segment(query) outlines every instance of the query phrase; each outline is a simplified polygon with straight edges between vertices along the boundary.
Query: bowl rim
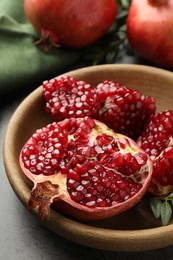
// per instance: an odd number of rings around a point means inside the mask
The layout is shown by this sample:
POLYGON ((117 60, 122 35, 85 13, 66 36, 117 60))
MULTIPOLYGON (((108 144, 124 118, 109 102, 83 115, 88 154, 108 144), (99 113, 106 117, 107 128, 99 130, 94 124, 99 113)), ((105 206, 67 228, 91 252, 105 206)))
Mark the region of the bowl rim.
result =
MULTIPOLYGON (((64 237, 80 244, 95 248, 113 251, 141 251, 160 248, 173 244, 173 224, 154 228, 135 230, 114 230, 91 226, 68 218, 51 209, 49 219, 43 219, 43 225, 44 225, 54 232, 64 237), (151 243, 152 239, 154 243, 151 243), (145 246, 143 244, 145 240, 145 246)), ((33 91, 22 101, 14 112, 9 121, 4 138, 3 149, 3 158, 6 174, 12 188, 19 199, 25 207, 29 197, 29 189, 25 181, 18 179, 19 183, 16 183, 16 177, 12 169, 15 167, 14 157, 12 161, 8 161, 9 148, 12 145, 11 138, 15 136, 14 125, 19 114, 21 114, 26 102, 33 97, 39 96, 41 92, 41 85, 33 91), (22 184, 24 188, 23 192, 19 192, 20 187, 22 184)), ((169 77, 173 80, 173 73, 162 69, 144 65, 128 64, 105 64, 103 65, 96 65, 73 70, 57 76, 57 77, 65 75, 71 75, 79 73, 89 73, 94 70, 100 71, 104 68, 110 71, 117 70, 123 70, 127 68, 129 70, 147 73, 153 73, 157 76, 169 77)), ((37 217, 37 211, 35 210, 33 212, 37 217)))

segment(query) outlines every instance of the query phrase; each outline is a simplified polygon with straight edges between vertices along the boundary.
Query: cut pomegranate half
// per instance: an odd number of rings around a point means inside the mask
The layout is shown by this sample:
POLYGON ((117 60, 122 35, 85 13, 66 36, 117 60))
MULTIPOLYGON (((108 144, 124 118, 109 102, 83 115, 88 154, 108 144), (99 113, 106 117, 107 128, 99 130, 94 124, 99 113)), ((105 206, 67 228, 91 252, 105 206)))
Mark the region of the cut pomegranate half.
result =
POLYGON ((66 119, 60 122, 53 123, 36 131, 23 147, 20 154, 20 164, 25 174, 34 184, 28 204, 29 209, 34 209, 37 205, 40 218, 49 213, 50 205, 59 212, 83 221, 102 219, 111 217, 124 211, 135 205, 139 201, 146 191, 150 182, 152 173, 152 162, 147 154, 131 139, 123 135, 115 133, 104 124, 89 117, 83 118, 72 118, 66 119))

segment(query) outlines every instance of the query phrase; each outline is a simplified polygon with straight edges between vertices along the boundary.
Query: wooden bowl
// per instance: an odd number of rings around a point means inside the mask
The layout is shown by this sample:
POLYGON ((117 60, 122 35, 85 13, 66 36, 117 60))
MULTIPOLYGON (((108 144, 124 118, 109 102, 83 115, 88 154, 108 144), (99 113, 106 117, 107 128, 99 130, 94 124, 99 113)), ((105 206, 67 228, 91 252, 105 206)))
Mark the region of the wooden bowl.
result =
MULTIPOLYGON (((164 247, 173 244, 173 225, 172 223, 167 226, 161 226, 160 222, 156 221, 146 203, 142 201, 139 204, 126 212, 108 220, 104 220, 90 223, 82 223, 66 217, 51 209, 50 218, 42 221, 44 225, 54 232, 66 238, 76 242, 90 247, 114 251, 138 251, 149 250, 164 247)), ((16 194, 22 203, 26 206, 30 195, 31 188, 19 165, 19 153, 24 144, 37 128, 39 128, 52 121, 49 116, 45 111, 45 102, 42 93, 42 89, 40 86, 28 96, 19 106, 10 120, 6 133, 4 144, 4 164, 9 181, 16 194)), ((173 109, 173 73, 164 70, 146 66, 138 65, 122 65, 103 65, 84 68, 65 73, 78 79, 86 81, 94 85, 106 79, 119 81, 127 86, 138 90, 144 94, 152 95, 156 100, 157 106, 157 111, 161 111, 165 109, 173 109)), ((36 217, 38 212, 34 211, 36 217)))

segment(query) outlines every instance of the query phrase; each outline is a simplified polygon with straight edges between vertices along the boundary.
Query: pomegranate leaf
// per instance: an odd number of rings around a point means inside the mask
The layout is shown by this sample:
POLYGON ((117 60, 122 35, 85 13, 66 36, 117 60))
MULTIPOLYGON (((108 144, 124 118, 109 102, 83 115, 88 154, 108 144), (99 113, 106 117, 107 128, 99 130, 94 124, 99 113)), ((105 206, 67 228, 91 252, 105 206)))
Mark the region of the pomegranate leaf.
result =
MULTIPOLYGON (((167 198, 168 199, 172 199, 173 197, 173 193, 170 193, 167 198)), ((173 202, 173 201, 172 200, 172 202, 173 202)))
POLYGON ((156 219, 157 218, 161 218, 162 224, 163 226, 168 225, 172 216, 173 210, 173 193, 168 194, 170 195, 165 196, 155 197, 151 197, 150 200, 149 199, 151 209, 156 219))
POLYGON ((131 2, 131 0, 118 0, 118 13, 116 18, 112 26, 102 38, 94 44, 88 47, 86 47, 84 56, 84 60, 88 61, 94 65, 105 63, 113 63, 116 61, 115 60, 122 50, 129 49, 129 46, 127 37, 126 20, 128 15, 129 9, 131 2))
POLYGON ((161 214, 161 210, 162 202, 160 199, 152 197, 150 200, 150 205, 153 213, 156 218, 159 218, 161 214))
POLYGON ((162 223, 164 226, 168 224, 171 218, 172 214, 172 208, 169 202, 168 201, 164 201, 162 204, 161 209, 161 217, 162 223))
POLYGON ((131 1, 127 0, 120 0, 116 1, 118 2, 119 9, 121 6, 121 8, 128 9, 129 7, 129 5, 131 1))

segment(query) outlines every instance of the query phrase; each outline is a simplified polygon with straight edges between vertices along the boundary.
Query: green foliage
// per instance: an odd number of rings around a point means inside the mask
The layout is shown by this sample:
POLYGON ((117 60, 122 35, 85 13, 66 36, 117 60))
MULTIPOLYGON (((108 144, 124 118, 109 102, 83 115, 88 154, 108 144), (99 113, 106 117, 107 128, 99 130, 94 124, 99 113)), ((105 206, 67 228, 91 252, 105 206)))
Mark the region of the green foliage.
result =
POLYGON ((103 38, 91 46, 87 47, 85 51, 84 59, 89 61, 90 62, 94 65, 100 64, 103 63, 114 63, 118 54, 128 43, 127 37, 126 22, 131 1, 129 0, 118 0, 118 13, 116 18, 113 24, 106 34, 105 34, 103 38))
POLYGON ((156 218, 160 218, 162 222, 162 226, 163 224, 164 226, 169 224, 173 211, 173 193, 170 194, 166 196, 155 197, 151 197, 150 200, 150 205, 153 213, 156 218))

